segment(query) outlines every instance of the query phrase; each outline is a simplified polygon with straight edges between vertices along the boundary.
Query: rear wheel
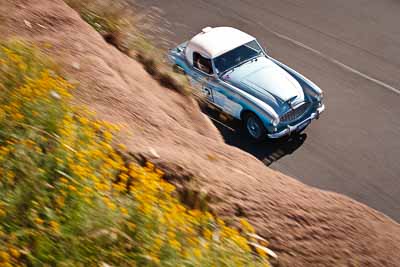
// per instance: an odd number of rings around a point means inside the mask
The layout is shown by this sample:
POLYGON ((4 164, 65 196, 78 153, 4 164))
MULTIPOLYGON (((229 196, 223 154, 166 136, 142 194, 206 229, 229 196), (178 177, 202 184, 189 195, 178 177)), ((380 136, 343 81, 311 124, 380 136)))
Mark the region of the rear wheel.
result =
POLYGON ((253 113, 248 112, 244 116, 244 125, 243 125, 248 135, 253 139, 257 141, 261 141, 265 139, 266 137, 267 131, 264 126, 262 122, 258 117, 258 116, 253 113))

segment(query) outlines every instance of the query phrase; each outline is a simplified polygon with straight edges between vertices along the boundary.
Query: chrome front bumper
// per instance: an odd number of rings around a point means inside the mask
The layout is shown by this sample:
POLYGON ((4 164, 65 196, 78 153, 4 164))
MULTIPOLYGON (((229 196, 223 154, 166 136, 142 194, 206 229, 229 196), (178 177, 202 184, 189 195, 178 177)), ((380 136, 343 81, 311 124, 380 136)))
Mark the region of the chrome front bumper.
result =
POLYGON ((274 139, 282 137, 290 134, 294 132, 300 131, 307 127, 310 122, 315 119, 318 119, 320 115, 325 109, 325 105, 323 103, 321 106, 317 108, 316 112, 314 112, 308 117, 295 125, 291 126, 290 125, 286 128, 278 132, 267 134, 268 138, 274 139))

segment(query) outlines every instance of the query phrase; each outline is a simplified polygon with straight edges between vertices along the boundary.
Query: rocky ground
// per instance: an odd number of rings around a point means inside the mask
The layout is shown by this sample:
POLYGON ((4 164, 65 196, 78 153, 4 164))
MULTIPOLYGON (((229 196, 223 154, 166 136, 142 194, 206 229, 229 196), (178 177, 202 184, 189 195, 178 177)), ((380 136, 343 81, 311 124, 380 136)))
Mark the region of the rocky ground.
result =
POLYGON ((61 0, 3 0, 0 5, 0 32, 3 40, 18 38, 34 42, 59 63, 68 79, 77 83, 78 87, 74 92, 77 103, 86 105, 96 111, 98 117, 116 123, 126 124, 119 138, 125 143, 131 153, 149 159, 165 170, 168 178, 182 187, 190 187, 194 190, 209 195, 211 210, 233 222, 239 217, 246 217, 255 227, 258 233, 270 241, 270 248, 278 253, 282 266, 400 266, 400 225, 384 215, 341 195, 312 188, 267 167, 254 157, 238 149, 225 144, 217 129, 201 112, 194 100, 162 87, 147 74, 139 63, 120 52, 109 44, 61 0))

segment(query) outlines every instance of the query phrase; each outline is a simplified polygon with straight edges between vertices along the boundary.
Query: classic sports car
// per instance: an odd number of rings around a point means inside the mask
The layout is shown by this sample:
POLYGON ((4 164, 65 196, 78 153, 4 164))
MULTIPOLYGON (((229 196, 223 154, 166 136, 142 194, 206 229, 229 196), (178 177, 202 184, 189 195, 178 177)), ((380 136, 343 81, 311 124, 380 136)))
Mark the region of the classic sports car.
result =
POLYGON ((268 55, 261 47, 255 38, 239 30, 229 27, 207 27, 189 41, 183 43, 170 51, 169 58, 174 66, 174 69, 189 76, 191 82, 198 86, 210 102, 233 117, 243 121, 244 128, 251 137, 257 140, 261 140, 267 137, 272 138, 279 138, 304 129, 324 111, 323 94, 320 88, 312 82, 294 70, 268 55))

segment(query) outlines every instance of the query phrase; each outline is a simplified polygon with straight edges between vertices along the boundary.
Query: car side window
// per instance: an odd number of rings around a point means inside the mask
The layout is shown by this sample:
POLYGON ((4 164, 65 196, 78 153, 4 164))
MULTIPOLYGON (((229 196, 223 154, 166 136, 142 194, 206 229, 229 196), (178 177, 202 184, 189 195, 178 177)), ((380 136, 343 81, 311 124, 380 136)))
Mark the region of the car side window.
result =
POLYGON ((193 55, 193 65, 195 68, 208 74, 213 74, 211 60, 204 57, 199 54, 200 53, 194 52, 193 55))

